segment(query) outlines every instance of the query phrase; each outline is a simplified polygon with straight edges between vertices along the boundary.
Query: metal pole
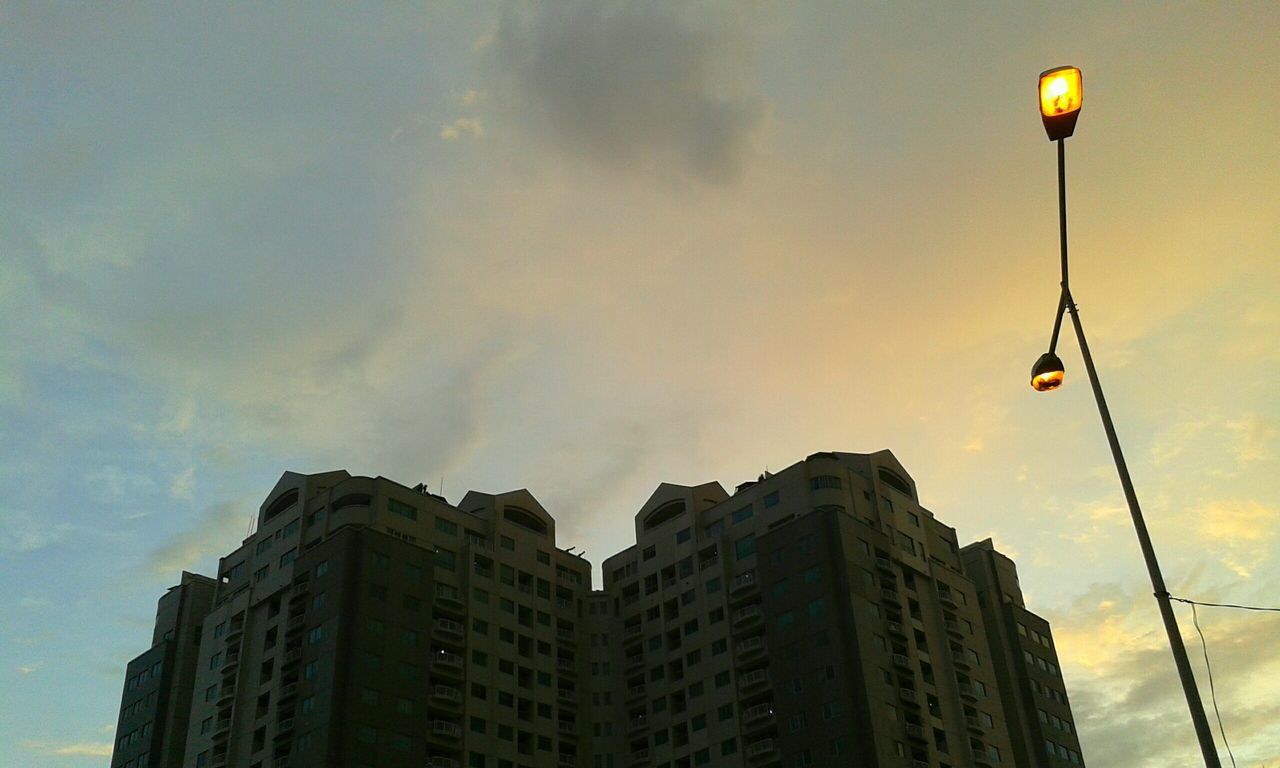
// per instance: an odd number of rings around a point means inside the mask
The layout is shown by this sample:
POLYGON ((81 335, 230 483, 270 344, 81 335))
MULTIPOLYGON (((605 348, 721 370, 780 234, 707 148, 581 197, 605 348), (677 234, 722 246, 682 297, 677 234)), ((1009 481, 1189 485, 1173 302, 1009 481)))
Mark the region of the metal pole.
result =
POLYGON ((1067 250, 1065 188, 1065 170, 1063 140, 1058 140, 1059 202, 1062 269, 1062 302, 1070 314, 1100 415, 1142 552, 1169 641, 1206 767, 1221 768, 1219 757, 1169 596, 1139 504, 1087 342, 1076 306, 1068 288, 1067 275, 1067 250))

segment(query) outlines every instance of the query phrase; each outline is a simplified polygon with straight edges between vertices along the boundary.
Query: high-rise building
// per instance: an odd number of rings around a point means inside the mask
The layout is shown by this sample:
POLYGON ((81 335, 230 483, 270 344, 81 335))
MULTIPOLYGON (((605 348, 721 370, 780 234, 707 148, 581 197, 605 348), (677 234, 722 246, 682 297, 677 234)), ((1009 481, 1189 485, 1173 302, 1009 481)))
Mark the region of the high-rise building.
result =
POLYGON ((116 740, 112 765, 129 765, 133 768, 149 766, 180 765, 184 755, 189 723, 190 706, 199 649, 201 627, 211 607, 215 591, 215 581, 207 577, 183 572, 179 584, 169 589, 158 601, 151 647, 128 663, 116 731, 116 740))
MULTIPOLYGON (((556 544, 554 520, 526 490, 494 495, 470 492, 455 506, 424 489, 341 472, 284 475, 259 510, 256 531, 221 562, 192 636, 186 691, 152 713, 190 724, 181 744, 169 737, 149 755, 119 746, 111 767, 254 768, 365 766, 452 768, 691 768, 695 766, 903 766, 907 768, 1083 764, 1046 622, 1025 610, 1011 563, 985 541, 960 550, 954 532, 919 504, 912 479, 887 450, 873 454, 822 453, 727 492, 717 483, 660 486, 635 517, 636 544, 604 561, 603 590, 592 591, 590 563, 556 544)), ((134 696, 127 683, 121 729, 134 696)), ((150 656, 129 665, 132 681, 150 656)), ((137 711, 127 724, 144 727, 137 711)))
POLYGON ((1042 768, 1080 763, 1080 744, 1062 680, 1059 664, 1048 621, 1025 608, 1015 565, 1011 559, 995 550, 991 540, 987 539, 962 548, 961 558, 965 572, 975 583, 985 629, 994 659, 1003 707, 1009 724, 1015 765, 1042 768))

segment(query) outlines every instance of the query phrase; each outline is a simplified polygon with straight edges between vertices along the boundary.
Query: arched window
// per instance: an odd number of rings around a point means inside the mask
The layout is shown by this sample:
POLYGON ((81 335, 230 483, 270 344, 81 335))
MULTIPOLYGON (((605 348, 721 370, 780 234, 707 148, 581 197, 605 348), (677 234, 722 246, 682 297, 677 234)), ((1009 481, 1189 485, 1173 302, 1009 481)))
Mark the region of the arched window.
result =
POLYGON ((661 506, 649 514, 645 519, 643 524, 646 531, 675 518, 683 514, 686 509, 686 502, 682 499, 669 502, 661 506))
POLYGON ((371 495, 362 493, 353 493, 342 496, 333 503, 332 507, 335 512, 346 507, 361 506, 368 506, 371 502, 371 495))
POLYGON ((298 501, 299 495, 298 489, 292 489, 280 495, 266 510, 264 516, 264 522, 269 521, 273 518, 292 506, 298 501))
POLYGON ((503 517, 508 521, 539 534, 547 534, 547 527, 545 523, 530 511, 516 506, 506 506, 503 510, 503 517))
POLYGON ((881 481, 892 488, 909 497, 914 497, 910 486, 905 480, 895 473, 885 468, 881 468, 878 473, 881 481))

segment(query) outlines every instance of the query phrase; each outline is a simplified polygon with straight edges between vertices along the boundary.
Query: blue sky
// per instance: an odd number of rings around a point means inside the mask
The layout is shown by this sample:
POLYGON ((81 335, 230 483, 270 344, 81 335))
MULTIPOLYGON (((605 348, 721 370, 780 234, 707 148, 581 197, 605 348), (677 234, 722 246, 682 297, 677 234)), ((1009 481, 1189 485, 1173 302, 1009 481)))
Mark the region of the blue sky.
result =
MULTIPOLYGON (((1196 751, 1074 342, 1064 342, 1068 384, 1052 396, 1032 396, 1026 370, 1044 345, 1057 296, 1054 158, 1035 111, 1035 75, 1065 62, 1084 69, 1086 105, 1068 156, 1074 287, 1172 591, 1206 600, 1279 602, 1280 305, 1280 155, 1274 151, 1280 15, 1274 5, 894 5, 717 3, 683 5, 447 3, 409 5, 5 4, 0 14, 0 447, 0 738, 20 764, 52 768, 106 763, 125 662, 147 646, 155 600, 183 569, 208 569, 244 535, 253 511, 282 471, 342 468, 461 493, 528 487, 560 521, 562 544, 583 547, 595 563, 628 543, 632 515, 659 481, 736 483, 819 450, 893 450, 917 479, 924 502, 968 540, 991 536, 1017 559, 1032 607, 1053 619, 1087 758, 1095 765, 1194 766, 1196 751)), ((1280 762, 1278 623, 1263 615, 1205 613, 1224 721, 1243 766, 1280 762)))

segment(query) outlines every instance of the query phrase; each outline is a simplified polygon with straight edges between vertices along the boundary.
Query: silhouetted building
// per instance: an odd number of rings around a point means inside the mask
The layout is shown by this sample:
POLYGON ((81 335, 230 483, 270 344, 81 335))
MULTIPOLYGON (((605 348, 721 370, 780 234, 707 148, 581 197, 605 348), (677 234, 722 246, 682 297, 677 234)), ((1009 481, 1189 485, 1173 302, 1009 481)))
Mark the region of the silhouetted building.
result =
POLYGON ((127 765, 131 768, 175 768, 182 765, 189 726, 190 705, 199 651, 201 627, 212 605, 216 583, 208 577, 182 572, 179 584, 171 588, 158 601, 151 648, 128 663, 116 731, 116 740, 112 766, 127 765))
POLYGON ((1015 565, 1011 559, 995 550, 991 540, 987 539, 962 548, 961 557, 966 573, 976 584, 985 629, 992 652, 1006 718, 1009 723, 1015 765, 1043 768, 1081 764, 1079 740, 1067 698, 1048 622, 1025 608, 1015 565))
MULTIPOLYGON (((1011 617, 1050 645, 1034 654, 1048 663, 1029 678, 1062 698, 1044 702, 1011 651, 1020 638, 990 624, 991 595, 1008 591, 1006 581, 966 573, 981 559, 1008 562, 985 542, 960 551, 953 531, 919 505, 912 480, 889 452, 872 454, 822 453, 728 493, 718 484, 660 486, 635 517, 636 544, 604 561, 604 590, 591 592, 590 563, 555 544, 555 522, 526 490, 494 495, 469 492, 456 507, 423 488, 338 472, 284 475, 259 511, 257 530, 222 561, 205 610, 186 697, 172 696, 155 713, 189 722, 182 762, 137 762, 140 753, 118 746, 112 768, 166 765, 265 768, 339 766, 458 768, 685 768, 708 766, 905 766, 909 768, 1023 765, 1023 746, 1047 734, 1037 718, 1053 717, 1074 732, 1046 623, 1020 607, 1011 617)), ((1081 764, 1074 735, 1054 741, 1063 748, 1058 764, 1081 764)), ((130 681, 150 659, 146 654, 130 666, 130 681)))

